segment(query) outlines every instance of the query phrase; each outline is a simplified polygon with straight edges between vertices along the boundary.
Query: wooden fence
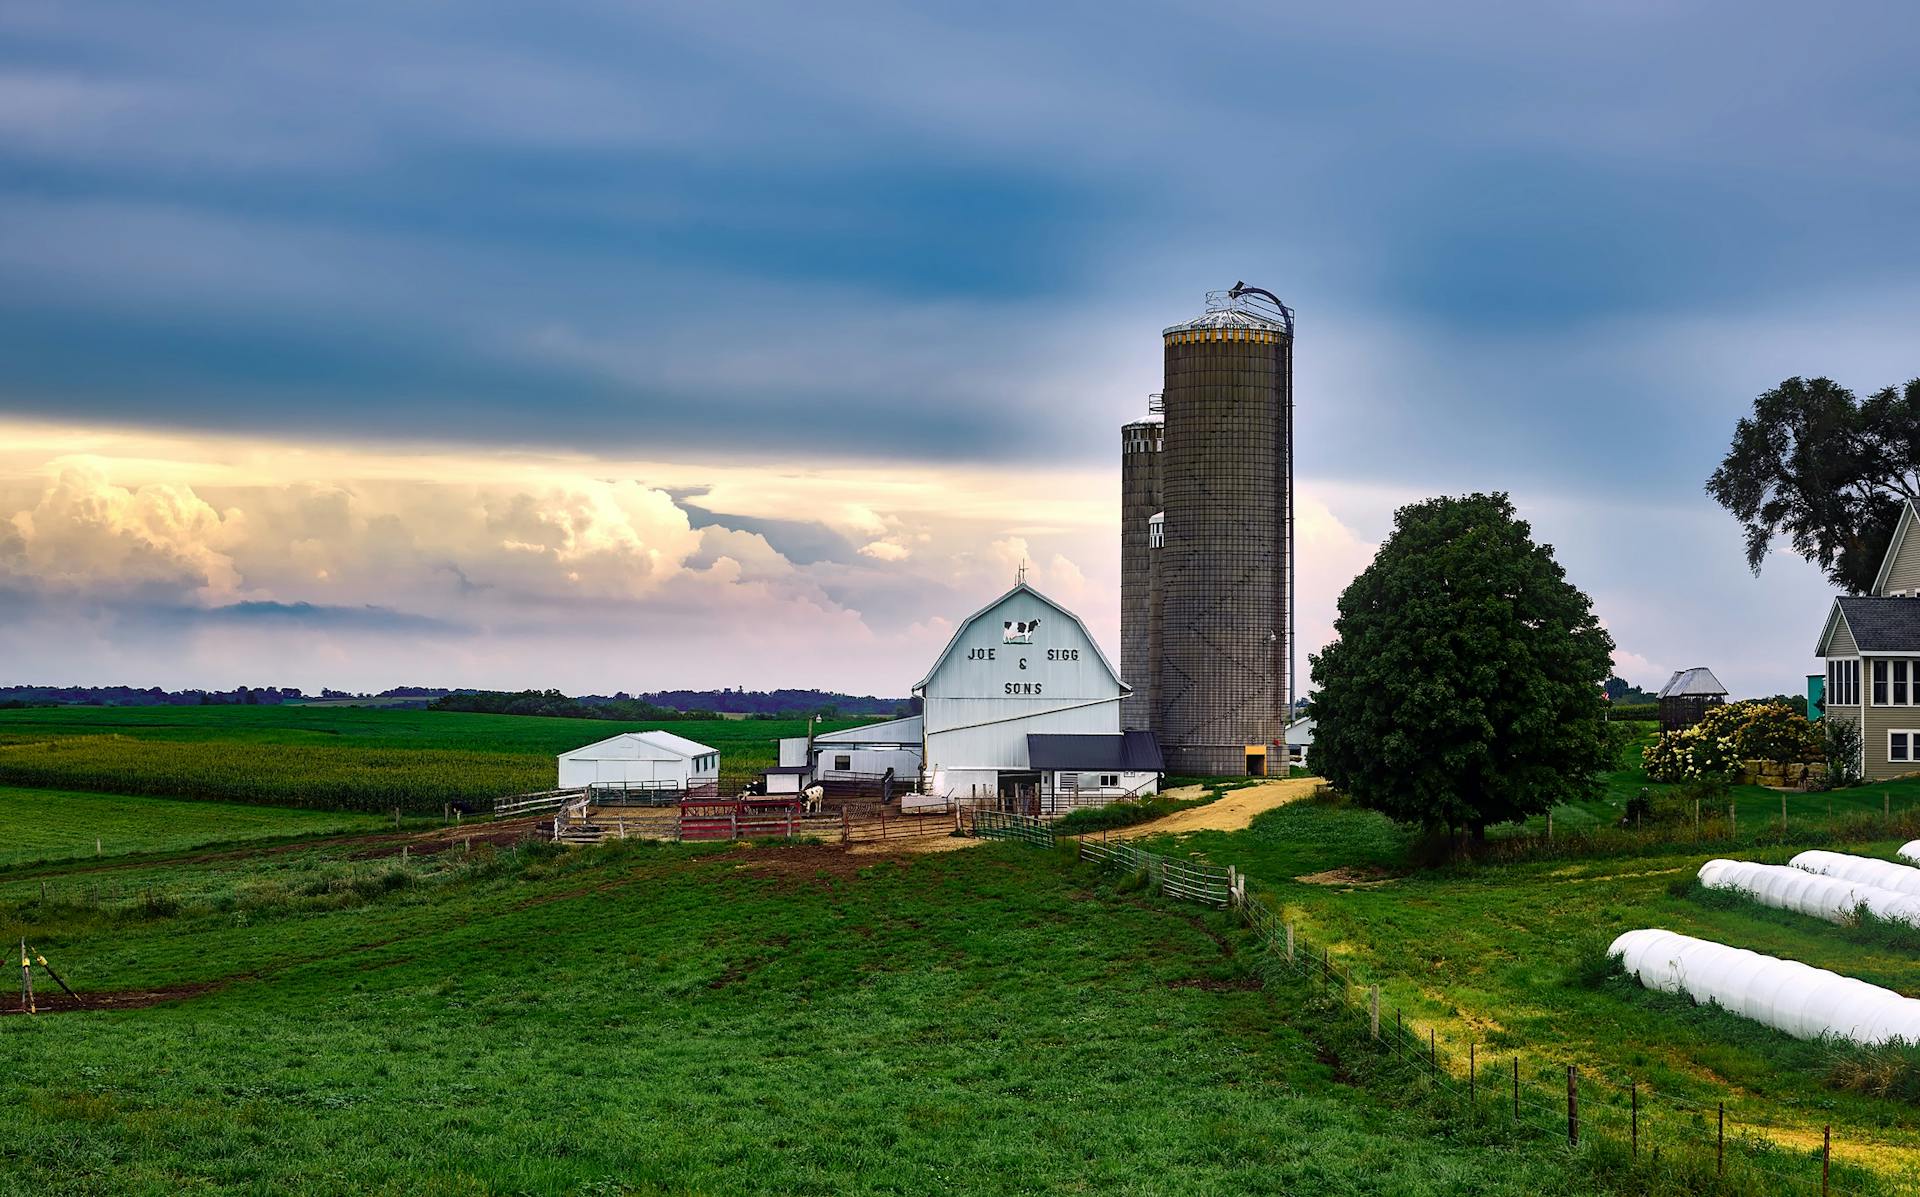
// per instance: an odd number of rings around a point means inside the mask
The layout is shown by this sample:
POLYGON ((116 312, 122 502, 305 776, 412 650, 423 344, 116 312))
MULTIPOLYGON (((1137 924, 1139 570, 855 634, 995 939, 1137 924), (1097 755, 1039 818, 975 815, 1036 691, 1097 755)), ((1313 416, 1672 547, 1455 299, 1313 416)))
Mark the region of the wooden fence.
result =
POLYGON ((496 819, 517 817, 559 810, 565 804, 586 794, 584 789, 567 789, 523 794, 497 799, 493 806, 492 817, 496 819))
POLYGON ((950 837, 959 830, 955 805, 949 804, 943 807, 933 807, 911 814, 894 811, 883 805, 865 811, 843 807, 840 813, 840 843, 845 844, 888 843, 910 843, 950 837))
POLYGON ((682 842, 766 838, 793 838, 802 814, 802 803, 797 797, 775 796, 731 800, 689 799, 681 802, 678 837, 682 842))

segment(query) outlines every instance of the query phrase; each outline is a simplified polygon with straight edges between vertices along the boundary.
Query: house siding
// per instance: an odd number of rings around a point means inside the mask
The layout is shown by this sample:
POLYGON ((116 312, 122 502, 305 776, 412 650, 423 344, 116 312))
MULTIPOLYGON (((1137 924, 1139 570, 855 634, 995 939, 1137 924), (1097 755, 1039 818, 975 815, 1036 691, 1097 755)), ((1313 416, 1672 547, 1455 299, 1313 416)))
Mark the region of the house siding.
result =
POLYGON ((1863 661, 1862 698, 1865 704, 1863 715, 1864 778, 1869 781, 1880 781, 1920 770, 1920 764, 1913 761, 1889 761, 1887 733, 1892 730, 1920 730, 1920 705, 1873 705, 1871 679, 1872 658, 1863 661))
POLYGON ((1827 647, 1827 656, 1832 658, 1857 656, 1857 645, 1843 616, 1837 620, 1833 635, 1827 647))
POLYGON ((1887 573, 1887 580, 1877 594, 1883 597, 1901 591, 1911 594, 1920 589, 1920 537, 1912 534, 1913 530, 1908 528, 1908 534, 1902 537, 1887 573))

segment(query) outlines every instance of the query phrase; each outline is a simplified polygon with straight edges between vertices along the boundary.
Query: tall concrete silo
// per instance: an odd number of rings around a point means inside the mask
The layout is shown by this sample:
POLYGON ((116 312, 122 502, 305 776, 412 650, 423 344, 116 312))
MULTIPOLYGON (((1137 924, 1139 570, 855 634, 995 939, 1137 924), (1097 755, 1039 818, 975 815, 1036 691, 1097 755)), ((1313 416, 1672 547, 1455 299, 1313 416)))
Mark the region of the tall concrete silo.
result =
POLYGON ((1214 775, 1263 772, 1285 773, 1285 726, 1290 715, 1292 630, 1292 312, 1270 293, 1240 285, 1209 299, 1208 310, 1199 318, 1164 329, 1164 447, 1159 455, 1165 516, 1164 547, 1157 551, 1160 645, 1154 675, 1154 724, 1171 772, 1214 775))
POLYGON ((1122 728, 1152 729, 1155 709, 1155 663, 1159 656, 1159 593, 1155 579, 1159 551, 1151 541, 1163 503, 1161 480, 1162 424, 1158 419, 1125 424, 1122 429, 1121 505, 1121 621, 1120 668, 1122 679, 1133 691, 1122 703, 1122 728))

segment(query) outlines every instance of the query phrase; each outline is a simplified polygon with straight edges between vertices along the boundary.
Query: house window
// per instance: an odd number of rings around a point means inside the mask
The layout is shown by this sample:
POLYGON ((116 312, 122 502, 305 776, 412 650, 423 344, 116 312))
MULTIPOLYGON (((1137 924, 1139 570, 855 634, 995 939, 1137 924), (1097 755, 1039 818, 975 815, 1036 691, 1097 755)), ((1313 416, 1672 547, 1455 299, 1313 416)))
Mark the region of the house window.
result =
POLYGON ((1892 705, 1909 705, 1909 662, 1905 660, 1891 661, 1892 683, 1892 705))
POLYGON ((1149 519, 1149 548, 1154 549, 1164 548, 1165 535, 1163 518, 1157 516, 1149 519))
POLYGON ((1104 788, 1117 788, 1119 784, 1119 776, 1116 774, 1102 774, 1100 777, 1100 786, 1104 788))
POLYGON ((836 755, 834 758, 834 769, 837 771, 851 771, 851 760, 850 755, 836 755))
POLYGON ((1915 759, 1914 750, 1920 743, 1920 731, 1910 730, 1893 730, 1888 733, 1887 759, 1891 762, 1910 762, 1915 759))
POLYGON ((1888 674, 1889 662, 1882 660, 1874 660, 1871 666, 1871 682, 1872 704, 1876 706, 1886 706, 1888 701, 1888 674))
POLYGON ((1860 663, 1857 659, 1832 660, 1828 661, 1827 701, 1830 706, 1857 706, 1860 702, 1860 663))

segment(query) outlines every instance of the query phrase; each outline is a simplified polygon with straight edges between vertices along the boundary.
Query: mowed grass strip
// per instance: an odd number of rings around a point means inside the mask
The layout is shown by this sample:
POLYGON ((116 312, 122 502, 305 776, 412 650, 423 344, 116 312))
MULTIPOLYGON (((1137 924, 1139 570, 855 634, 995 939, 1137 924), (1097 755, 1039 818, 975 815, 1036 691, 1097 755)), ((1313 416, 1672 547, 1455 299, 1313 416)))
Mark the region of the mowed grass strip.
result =
POLYGON ((194 802, 145 797, 0 786, 0 869, 26 864, 95 857, 97 851, 111 858, 130 853, 165 852, 263 839, 370 830, 384 825, 376 816, 330 811, 315 811, 225 803, 194 802))
MULTIPOLYGON (((0 908, 90 988, 224 981, 187 1001, 115 1013, 0 1019, 0 1043, 15 1062, 0 1087, 12 1119, 0 1147, 0 1192, 792 1193, 1221 1192, 1527 1193, 1592 1190, 1578 1163, 1559 1152, 1470 1144, 1428 1134, 1422 1119, 1349 1085, 1287 1021, 1288 1004, 1253 986, 1223 918, 1112 894, 1049 854, 1011 844, 909 860, 858 858, 811 847, 712 848, 629 843, 569 852, 476 853, 468 876, 307 894, 289 871, 286 903, 236 901, 236 873, 187 865, 148 871, 159 890, 199 893, 174 914, 101 921, 97 912, 2 899, 0 908)), ((346 865, 312 853, 307 867, 449 870, 451 861, 346 865)))
MULTIPOLYGON (((723 784, 730 788, 758 779, 759 771, 776 763, 779 738, 806 735, 805 720, 696 720, 644 723, 445 712, 338 708, 217 706, 145 708, 46 708, 0 711, 0 784, 375 812, 396 808, 415 813, 437 813, 450 802, 483 802, 505 795, 550 789, 557 783, 556 754, 628 731, 658 728, 719 748, 723 784)), ((859 725, 863 719, 818 724, 821 731, 859 725)))

